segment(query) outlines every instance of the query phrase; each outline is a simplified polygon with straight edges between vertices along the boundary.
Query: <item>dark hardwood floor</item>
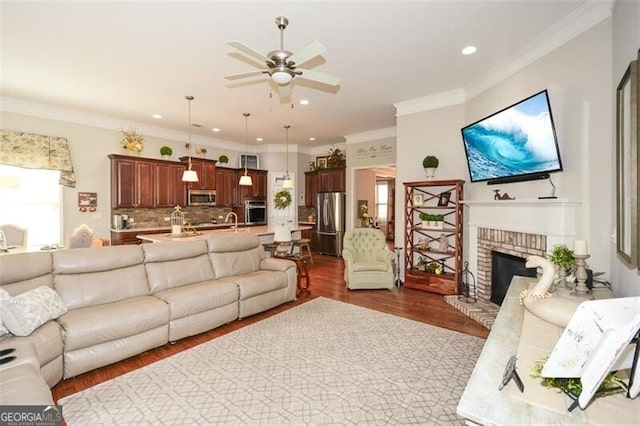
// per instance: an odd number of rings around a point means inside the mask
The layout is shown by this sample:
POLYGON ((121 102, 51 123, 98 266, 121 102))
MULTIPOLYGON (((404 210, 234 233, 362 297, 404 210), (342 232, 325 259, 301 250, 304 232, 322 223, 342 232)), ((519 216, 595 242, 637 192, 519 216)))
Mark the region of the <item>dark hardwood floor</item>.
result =
POLYGON ((217 328, 213 330, 153 349, 133 357, 61 382, 52 389, 55 400, 82 390, 215 338, 279 313, 318 297, 325 297, 380 311, 483 338, 488 337, 488 330, 447 304, 441 295, 403 288, 390 290, 367 290, 347 291, 343 279, 344 265, 341 258, 314 254, 314 264, 310 268, 311 291, 304 293, 296 300, 265 312, 217 328))

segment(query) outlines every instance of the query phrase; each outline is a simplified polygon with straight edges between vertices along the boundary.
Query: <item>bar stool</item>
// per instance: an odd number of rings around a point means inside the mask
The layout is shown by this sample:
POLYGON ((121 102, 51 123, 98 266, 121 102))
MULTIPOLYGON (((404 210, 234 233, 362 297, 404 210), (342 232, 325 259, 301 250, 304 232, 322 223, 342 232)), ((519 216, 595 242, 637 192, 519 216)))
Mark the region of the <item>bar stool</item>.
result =
POLYGON ((310 263, 313 264, 313 259, 310 247, 310 239, 306 238, 302 238, 297 240, 292 241, 293 245, 293 252, 295 253, 298 247, 300 258, 308 258, 310 263), (305 254, 304 249, 307 249, 305 254))

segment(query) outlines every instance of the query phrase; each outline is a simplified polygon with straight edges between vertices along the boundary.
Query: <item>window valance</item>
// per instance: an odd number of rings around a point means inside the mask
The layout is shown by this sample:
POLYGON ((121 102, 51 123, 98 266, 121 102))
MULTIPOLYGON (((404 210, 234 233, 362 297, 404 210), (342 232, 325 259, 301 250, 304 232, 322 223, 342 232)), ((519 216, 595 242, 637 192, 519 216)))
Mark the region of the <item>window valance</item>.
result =
POLYGON ((66 138, 11 131, 0 130, 0 164, 4 164, 14 166, 33 169, 60 170, 60 184, 69 187, 75 187, 76 182, 68 143, 66 138))

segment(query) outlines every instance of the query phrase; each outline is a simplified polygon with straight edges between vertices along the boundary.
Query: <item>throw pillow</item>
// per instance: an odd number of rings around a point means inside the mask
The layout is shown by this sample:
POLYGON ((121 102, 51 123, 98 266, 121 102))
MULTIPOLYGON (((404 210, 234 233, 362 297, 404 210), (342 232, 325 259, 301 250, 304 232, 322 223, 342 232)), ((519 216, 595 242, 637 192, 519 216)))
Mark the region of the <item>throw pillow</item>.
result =
POLYGON ((65 313, 67 310, 58 294, 51 288, 46 286, 42 286, 11 298, 7 301, 3 302, 2 308, 2 320, 11 333, 18 336, 29 336, 34 330, 48 321, 56 318, 65 313))
MULTIPOLYGON (((3 289, 0 288, 0 312, 1 312, 5 309, 3 305, 4 305, 5 301, 8 301, 11 297, 7 291, 3 289)), ((0 315, 0 337, 10 333, 9 332, 9 331, 5 325, 0 315)))

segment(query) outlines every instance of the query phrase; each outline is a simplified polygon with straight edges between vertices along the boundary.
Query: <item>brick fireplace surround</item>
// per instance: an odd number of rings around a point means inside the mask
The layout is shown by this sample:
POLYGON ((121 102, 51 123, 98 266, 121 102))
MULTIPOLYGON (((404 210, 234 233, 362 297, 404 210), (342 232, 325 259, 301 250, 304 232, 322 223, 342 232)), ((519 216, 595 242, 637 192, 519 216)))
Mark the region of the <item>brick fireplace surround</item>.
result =
POLYGON ((492 265, 491 252, 494 251, 525 258, 531 255, 545 256, 549 248, 556 244, 567 244, 575 238, 575 225, 578 221, 578 203, 560 200, 550 202, 531 200, 519 202, 513 201, 508 202, 500 201, 494 202, 466 201, 465 217, 468 221, 468 231, 469 238, 466 246, 469 254, 464 256, 469 260, 470 270, 475 276, 477 291, 477 303, 466 303, 458 300, 458 296, 444 296, 448 303, 490 330, 500 307, 490 301, 492 265))

